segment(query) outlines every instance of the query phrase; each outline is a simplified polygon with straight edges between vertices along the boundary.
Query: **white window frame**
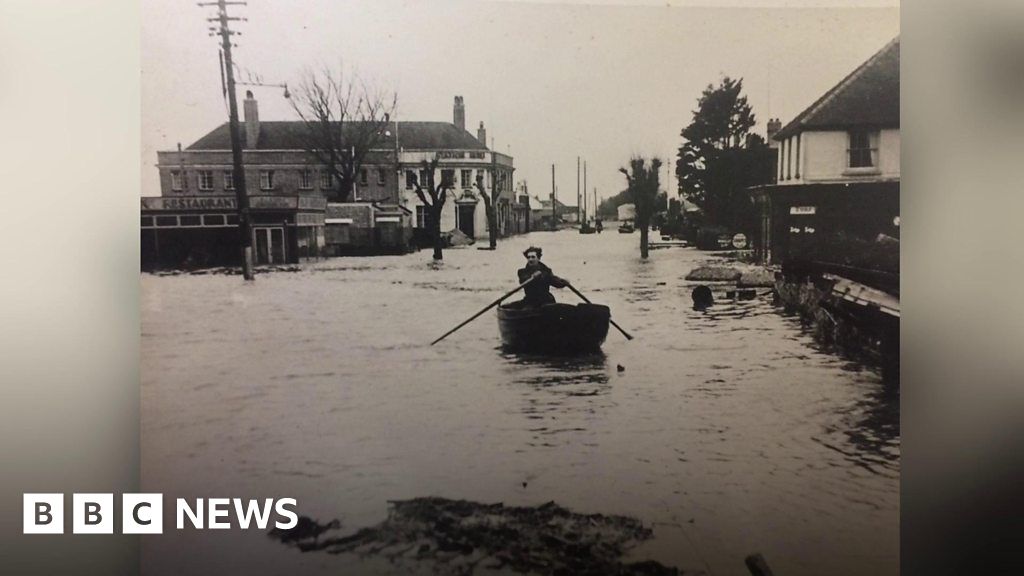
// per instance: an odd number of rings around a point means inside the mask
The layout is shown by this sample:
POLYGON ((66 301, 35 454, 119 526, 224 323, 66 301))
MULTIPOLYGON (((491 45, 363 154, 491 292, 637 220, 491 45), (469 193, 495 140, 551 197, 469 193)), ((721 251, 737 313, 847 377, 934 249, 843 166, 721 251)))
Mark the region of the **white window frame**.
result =
POLYGON ((313 190, 312 179, 312 171, 308 168, 300 170, 299 177, 299 189, 304 190, 313 190))
POLYGON ((203 191, 212 191, 214 188, 213 182, 214 178, 212 170, 198 170, 198 190, 203 191))
POLYGON ((260 170, 260 190, 274 190, 274 170, 260 170))
POLYGON ((171 189, 173 191, 179 191, 183 190, 183 172, 176 170, 170 171, 171 189))
POLYGON ((233 171, 224 171, 223 181, 224 189, 227 190, 235 190, 234 180, 234 176, 233 171))
POLYGON ((424 205, 415 205, 416 215, 416 228, 427 228, 427 219, 429 216, 428 211, 428 207, 424 205))
POLYGON ((333 189, 333 176, 330 170, 324 169, 319 171, 319 182, 321 190, 329 190, 333 189))
POLYGON ((880 130, 851 130, 847 132, 847 143, 846 166, 847 170, 855 172, 860 171, 870 172, 878 170, 880 130), (853 164, 854 156, 854 151, 863 154, 866 150, 869 164, 856 166, 853 164), (863 134, 866 138, 867 147, 853 147, 854 134, 863 134))
POLYGON ((462 186, 465 188, 469 188, 473 186, 474 182, 473 183, 472 169, 460 169, 460 177, 462 180, 462 186))

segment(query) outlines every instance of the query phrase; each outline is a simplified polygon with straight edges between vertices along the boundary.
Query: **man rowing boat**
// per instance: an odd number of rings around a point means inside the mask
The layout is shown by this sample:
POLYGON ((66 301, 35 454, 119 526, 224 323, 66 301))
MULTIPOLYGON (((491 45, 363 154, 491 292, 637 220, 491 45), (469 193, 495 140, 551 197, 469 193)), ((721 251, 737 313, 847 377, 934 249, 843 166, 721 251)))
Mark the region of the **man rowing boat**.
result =
POLYGON ((555 303, 555 298, 550 292, 550 287, 563 288, 569 285, 568 281, 555 275, 549 267, 541 262, 542 248, 531 246, 523 252, 527 260, 526 266, 518 270, 517 273, 520 284, 535 276, 537 276, 524 287, 525 296, 519 304, 521 306, 539 306, 550 303, 555 303))

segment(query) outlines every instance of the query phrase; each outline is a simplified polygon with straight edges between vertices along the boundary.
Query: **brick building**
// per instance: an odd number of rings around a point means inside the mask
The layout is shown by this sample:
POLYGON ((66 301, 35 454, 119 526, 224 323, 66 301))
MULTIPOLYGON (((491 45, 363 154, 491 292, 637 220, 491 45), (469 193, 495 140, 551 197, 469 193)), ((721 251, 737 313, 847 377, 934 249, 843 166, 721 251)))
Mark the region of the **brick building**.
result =
MULTIPOLYGON (((442 212, 442 231, 458 228, 473 238, 487 235, 487 221, 483 202, 473 185, 478 175, 483 176, 486 193, 498 182, 497 222, 500 236, 521 232, 516 216, 518 203, 512 190, 513 158, 488 150, 482 121, 476 138, 466 130, 463 98, 456 97, 452 122, 392 122, 380 144, 369 153, 358 174, 351 197, 340 203, 338 184, 303 146, 305 123, 298 121, 260 121, 256 99, 248 92, 244 104, 243 163, 253 222, 253 242, 257 263, 296 262, 305 257, 354 253, 400 253, 410 250, 415 228, 426 228, 425 210, 414 193, 410 174, 422 175, 422 161, 439 158, 437 180, 447 175, 456 184, 442 212)), ((226 122, 183 150, 158 152, 161 197, 142 198, 142 258, 144 267, 233 264, 240 260, 229 126, 226 122)))

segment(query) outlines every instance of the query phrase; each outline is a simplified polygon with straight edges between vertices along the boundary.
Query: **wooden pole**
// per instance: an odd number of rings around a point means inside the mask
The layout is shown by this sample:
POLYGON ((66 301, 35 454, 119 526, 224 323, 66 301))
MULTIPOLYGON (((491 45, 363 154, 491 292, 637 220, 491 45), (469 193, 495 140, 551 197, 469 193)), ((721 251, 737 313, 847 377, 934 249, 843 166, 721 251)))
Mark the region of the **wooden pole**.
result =
POLYGON ((525 286, 538 277, 539 272, 532 276, 513 290, 505 294, 472 316, 429 344, 433 345, 445 338, 481 315, 485 312, 496 306, 509 297, 525 287, 525 286))
POLYGON ((551 230, 554 231, 557 229, 557 212, 556 208, 555 187, 555 166, 556 165, 552 164, 552 188, 551 195, 552 215, 551 230))
POLYGON ((234 33, 229 28, 228 21, 235 18, 229 18, 227 14, 227 1, 218 0, 219 20, 226 74, 229 105, 229 126, 233 164, 233 178, 236 194, 240 243, 242 250, 243 277, 247 281, 254 281, 252 235, 249 205, 242 156, 242 146, 240 137, 231 48, 231 37, 234 33))
MULTIPOLYGON (((572 285, 567 283, 567 287, 571 290, 585 302, 591 304, 592 302, 580 292, 572 285)), ((609 322, 625 336, 628 340, 632 340, 633 336, 628 333, 616 323, 613 320, 609 319, 609 322)))

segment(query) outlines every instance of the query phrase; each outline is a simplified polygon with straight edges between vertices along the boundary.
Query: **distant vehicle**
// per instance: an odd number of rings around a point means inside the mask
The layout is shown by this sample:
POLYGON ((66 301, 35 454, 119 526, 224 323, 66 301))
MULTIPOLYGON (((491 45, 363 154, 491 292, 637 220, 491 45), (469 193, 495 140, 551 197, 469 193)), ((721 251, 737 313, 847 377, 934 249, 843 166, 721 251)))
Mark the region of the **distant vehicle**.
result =
POLYGON ((631 222, 623 222, 618 228, 619 233, 633 233, 635 229, 631 222))

